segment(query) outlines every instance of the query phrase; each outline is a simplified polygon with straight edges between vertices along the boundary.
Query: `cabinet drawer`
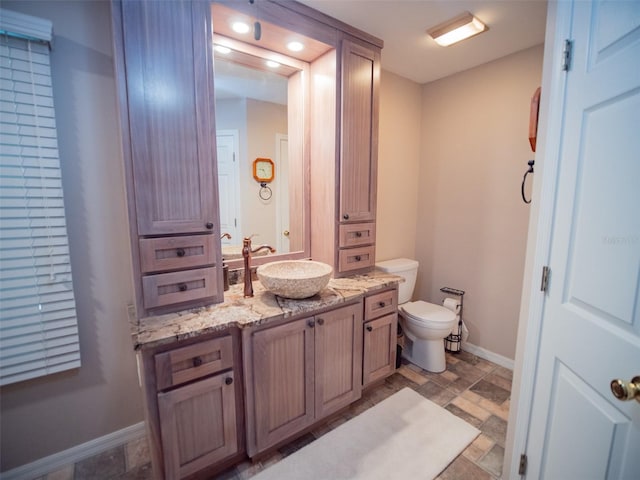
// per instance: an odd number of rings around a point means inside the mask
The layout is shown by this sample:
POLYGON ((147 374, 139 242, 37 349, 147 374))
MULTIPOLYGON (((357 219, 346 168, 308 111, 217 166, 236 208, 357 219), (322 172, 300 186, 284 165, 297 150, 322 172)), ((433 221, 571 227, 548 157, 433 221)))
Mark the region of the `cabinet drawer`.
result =
POLYGON ((215 264, 214 235, 191 235, 193 236, 170 237, 143 239, 139 240, 140 249, 141 269, 143 273, 183 269, 215 264))
POLYGON ((365 320, 370 320, 388 314, 397 312, 397 289, 393 289, 369 296, 365 298, 365 312, 364 316, 365 320))
POLYGON ((173 304, 201 299, 214 296, 216 292, 216 268, 203 268, 177 272, 143 276, 142 280, 143 284, 144 307, 148 309, 173 304))
POLYGON ((233 367, 232 342, 231 336, 225 336, 168 351, 155 355, 155 362, 157 382, 157 389, 160 390, 185 383, 229 368, 233 367))
POLYGON ((375 223, 363 223, 361 224, 357 224, 339 225, 339 247, 343 248, 348 247, 353 247, 375 243, 375 223))
POLYGON ((375 259, 375 246, 368 246, 359 248, 341 249, 339 252, 339 272, 345 272, 353 270, 358 270, 373 267, 375 259))

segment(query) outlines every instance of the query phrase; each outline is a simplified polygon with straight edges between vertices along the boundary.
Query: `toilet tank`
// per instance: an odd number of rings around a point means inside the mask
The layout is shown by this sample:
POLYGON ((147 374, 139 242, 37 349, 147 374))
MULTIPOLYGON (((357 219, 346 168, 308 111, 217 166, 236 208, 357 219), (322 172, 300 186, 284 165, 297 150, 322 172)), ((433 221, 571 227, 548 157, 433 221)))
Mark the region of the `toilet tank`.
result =
POLYGON ((405 282, 399 284, 398 299, 398 304, 402 304, 410 301, 413 293, 416 281, 419 263, 415 260, 403 258, 399 258, 376 263, 376 267, 384 272, 404 277, 405 282))

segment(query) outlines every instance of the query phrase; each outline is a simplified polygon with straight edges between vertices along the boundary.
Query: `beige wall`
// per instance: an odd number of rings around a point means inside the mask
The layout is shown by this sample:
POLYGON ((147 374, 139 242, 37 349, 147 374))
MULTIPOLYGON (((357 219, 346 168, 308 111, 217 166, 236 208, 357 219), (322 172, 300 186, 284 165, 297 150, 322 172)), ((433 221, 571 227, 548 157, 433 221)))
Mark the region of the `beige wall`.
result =
POLYGON ((418 204, 418 175, 420 162, 421 114, 421 86, 415 82, 383 70, 381 79, 377 205, 376 261, 402 257, 414 258, 416 253, 416 223, 418 204))
POLYGON ((53 20, 55 39, 51 56, 54 93, 72 265, 78 317, 82 365, 79 370, 54 375, 2 388, 0 419, 1 441, 1 471, 7 470, 77 445, 144 420, 136 372, 136 364, 127 321, 126 305, 133 301, 131 267, 121 154, 117 119, 115 86, 112 55, 109 2, 39 2, 3 0, 1 7, 53 20))
POLYGON ((531 95, 541 82, 543 47, 538 46, 423 86, 422 117, 421 163, 419 182, 416 249, 420 267, 416 297, 439 303, 443 297, 439 289, 448 286, 465 290, 464 320, 470 331, 469 342, 510 359, 514 357, 530 207, 524 204, 520 197, 520 184, 529 159, 534 158, 528 143, 528 121, 531 95))

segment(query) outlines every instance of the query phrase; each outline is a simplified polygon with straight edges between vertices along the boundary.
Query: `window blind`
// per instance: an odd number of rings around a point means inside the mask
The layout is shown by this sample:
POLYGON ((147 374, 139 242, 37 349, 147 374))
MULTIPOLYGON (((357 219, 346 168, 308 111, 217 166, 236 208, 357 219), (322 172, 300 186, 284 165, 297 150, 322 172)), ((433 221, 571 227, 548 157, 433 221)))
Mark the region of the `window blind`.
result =
POLYGON ((0 9, 0 274, 0 386, 74 368, 80 367, 79 340, 66 225, 51 78, 49 42, 51 35, 51 22, 0 9))

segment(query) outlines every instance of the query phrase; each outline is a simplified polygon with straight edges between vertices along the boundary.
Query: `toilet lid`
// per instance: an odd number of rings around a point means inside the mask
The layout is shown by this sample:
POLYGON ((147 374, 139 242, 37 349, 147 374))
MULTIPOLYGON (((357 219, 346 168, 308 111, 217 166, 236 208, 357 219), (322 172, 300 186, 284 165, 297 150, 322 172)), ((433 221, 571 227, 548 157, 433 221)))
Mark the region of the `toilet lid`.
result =
POLYGON ((450 322, 455 319, 455 313, 441 306, 423 301, 417 301, 413 302, 408 302, 400 307, 410 316, 416 318, 428 320, 435 322, 450 322))

